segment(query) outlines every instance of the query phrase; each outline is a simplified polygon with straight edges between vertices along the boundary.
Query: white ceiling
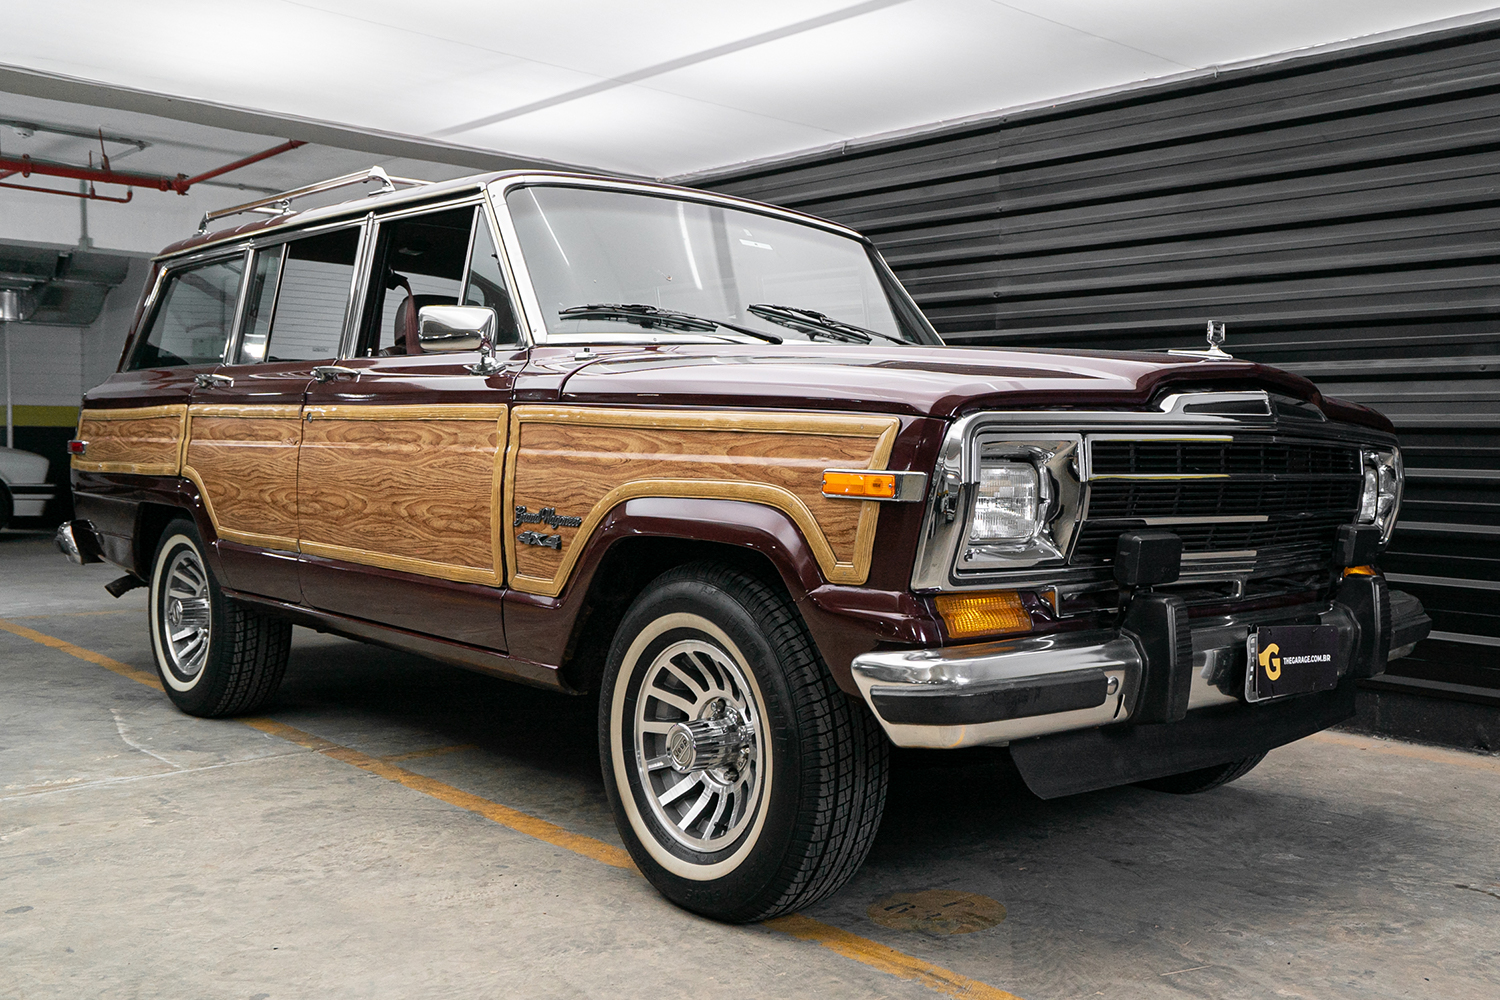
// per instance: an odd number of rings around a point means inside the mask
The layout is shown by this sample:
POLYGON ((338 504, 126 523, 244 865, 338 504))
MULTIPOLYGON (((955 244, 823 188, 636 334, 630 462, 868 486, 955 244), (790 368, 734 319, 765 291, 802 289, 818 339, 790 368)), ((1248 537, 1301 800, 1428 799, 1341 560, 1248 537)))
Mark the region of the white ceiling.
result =
MULTIPOLYGON (((553 0, 548 4, 479 0, 153 0, 132 6, 103 0, 6 0, 0 38, 0 65, 103 85, 117 96, 93 102, 32 87, 26 94, 0 93, 0 117, 112 131, 153 144, 114 163, 122 169, 193 173, 302 134, 320 122, 377 137, 364 145, 321 133, 312 145, 222 179, 260 187, 290 186, 371 163, 434 178, 473 171, 495 152, 648 176, 672 176, 1137 83, 1467 16, 1482 17, 1496 0, 870 0, 634 0, 553 0), (160 99, 151 114, 131 110, 122 88, 185 99, 181 113, 160 99), (215 104, 262 113, 253 126, 205 117, 215 104), (404 137, 426 145, 381 147, 384 141, 404 137)), ((200 188, 187 198, 140 190, 129 209, 92 204, 100 219, 134 219, 148 204, 181 235, 181 220, 245 197, 225 188, 200 188)), ((0 126, 0 151, 83 162, 90 144, 56 136, 22 137, 0 126)), ((0 189, 0 238, 38 239, 11 209, 62 200, 0 189)))

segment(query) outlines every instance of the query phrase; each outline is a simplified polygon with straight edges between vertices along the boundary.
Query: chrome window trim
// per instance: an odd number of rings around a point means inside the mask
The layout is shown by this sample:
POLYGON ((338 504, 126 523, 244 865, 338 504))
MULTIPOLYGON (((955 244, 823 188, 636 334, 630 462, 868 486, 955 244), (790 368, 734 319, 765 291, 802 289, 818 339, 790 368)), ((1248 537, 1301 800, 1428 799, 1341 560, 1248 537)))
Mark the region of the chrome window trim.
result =
MULTIPOLYGON (((504 280, 512 296, 512 310, 520 340, 516 350, 528 350, 539 342, 533 334, 531 308, 527 299, 531 292, 529 278, 519 257, 519 251, 513 252, 515 232, 502 198, 498 205, 491 190, 485 190, 482 203, 504 280)), ((469 275, 465 274, 465 292, 469 275)), ((536 315, 540 315, 539 304, 536 315)))
POLYGON ((1000 587, 1058 589, 1069 593, 1112 587, 1112 581, 1099 581, 1098 567, 1074 567, 1069 565, 1079 533, 1074 529, 1063 564, 959 575, 955 569, 966 529, 970 494, 977 479, 978 435, 996 432, 1012 440, 1080 435, 1085 441, 1078 454, 1077 473, 1084 490, 1076 525, 1088 520, 1091 476, 1091 442, 1095 440, 1197 440, 1221 442, 1236 437, 1230 431, 1360 447, 1394 448, 1397 444, 1395 436, 1371 428, 1331 421, 1316 423, 1309 421, 1284 422, 1273 416, 1228 417, 1216 414, 1186 412, 1181 408, 1187 397, 1211 397, 1214 392, 1170 395, 1172 410, 1114 411, 989 411, 963 416, 950 424, 934 466, 911 576, 911 589, 921 592, 950 592, 1000 587), (945 519, 944 503, 957 503, 957 515, 951 523, 945 519))

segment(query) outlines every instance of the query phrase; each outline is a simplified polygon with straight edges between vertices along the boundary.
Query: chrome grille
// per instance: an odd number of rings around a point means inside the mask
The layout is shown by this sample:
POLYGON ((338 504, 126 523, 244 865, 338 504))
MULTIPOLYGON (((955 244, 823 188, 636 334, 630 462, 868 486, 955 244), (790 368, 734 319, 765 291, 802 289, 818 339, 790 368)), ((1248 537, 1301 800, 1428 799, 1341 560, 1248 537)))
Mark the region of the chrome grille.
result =
POLYGON ((1112 562, 1119 534, 1131 528, 1144 526, 1174 531, 1184 540, 1183 582, 1226 580, 1242 583, 1294 576, 1308 577, 1329 571, 1338 525, 1352 522, 1357 516, 1362 481, 1358 447, 1325 441, 1238 437, 1232 440, 1090 439, 1086 514, 1071 551, 1072 566, 1105 566, 1112 562))
POLYGON ((1158 475, 1187 475, 1224 474, 1236 476, 1295 475, 1360 475, 1359 450, 1333 443, 1272 441, 1196 441, 1103 439, 1092 441, 1092 471, 1094 476, 1151 474, 1158 475))

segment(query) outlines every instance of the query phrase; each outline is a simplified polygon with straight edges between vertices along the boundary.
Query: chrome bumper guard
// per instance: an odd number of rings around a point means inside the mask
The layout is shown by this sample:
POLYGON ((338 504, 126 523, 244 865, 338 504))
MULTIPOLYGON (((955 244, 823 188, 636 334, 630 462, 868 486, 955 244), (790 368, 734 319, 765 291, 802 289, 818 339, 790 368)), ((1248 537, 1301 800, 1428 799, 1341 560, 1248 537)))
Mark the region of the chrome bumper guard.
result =
MULTIPOLYGON (((866 653, 853 659, 852 674, 860 693, 896 746, 942 748, 1003 744, 1027 738, 1128 722, 1134 714, 1160 723, 1160 713, 1144 709, 1141 691, 1149 673, 1177 678, 1171 698, 1180 709, 1186 685, 1186 711, 1242 702, 1246 675, 1246 640, 1251 627, 1280 624, 1323 624, 1338 627, 1346 677, 1366 677, 1382 672, 1392 647, 1393 634, 1412 643, 1415 627, 1425 636, 1426 622, 1414 626, 1409 611, 1392 622, 1392 605, 1416 604, 1407 594, 1386 595, 1384 579, 1367 577, 1349 586, 1331 603, 1247 615, 1200 618, 1190 623, 1192 658, 1190 671, 1160 660, 1185 655, 1170 651, 1173 643, 1152 642, 1115 630, 1063 633, 955 647, 866 653), (1148 662, 1151 648, 1157 649, 1157 664, 1148 662)), ((1179 710, 1167 719, 1184 717, 1179 710)))

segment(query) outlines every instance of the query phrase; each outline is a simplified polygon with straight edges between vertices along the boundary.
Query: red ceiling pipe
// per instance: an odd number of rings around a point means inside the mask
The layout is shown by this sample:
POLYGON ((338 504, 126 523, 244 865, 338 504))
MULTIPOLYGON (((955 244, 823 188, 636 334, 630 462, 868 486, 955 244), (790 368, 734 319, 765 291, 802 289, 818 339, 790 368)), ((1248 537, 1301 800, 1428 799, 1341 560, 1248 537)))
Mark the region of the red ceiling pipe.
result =
POLYGON ((182 174, 172 177, 117 171, 106 168, 82 167, 48 161, 34 160, 27 155, 19 158, 0 156, 0 170, 7 170, 28 177, 35 174, 161 190, 186 195, 192 185, 305 145, 304 141, 293 140, 192 177, 182 174))
MULTIPOLYGON (((91 186, 88 192, 77 192, 46 188, 21 185, 0 181, 0 188, 12 189, 78 198, 85 200, 103 201, 123 204, 131 201, 133 197, 133 190, 127 190, 125 197, 120 198, 97 194, 91 186)), ((10 174, 0 175, 1 176, 10 176, 10 174)))
POLYGON ((173 181, 172 189, 181 194, 186 194, 189 187, 195 184, 284 153, 305 145, 306 141, 290 140, 284 143, 206 172, 189 178, 179 178, 173 181))

